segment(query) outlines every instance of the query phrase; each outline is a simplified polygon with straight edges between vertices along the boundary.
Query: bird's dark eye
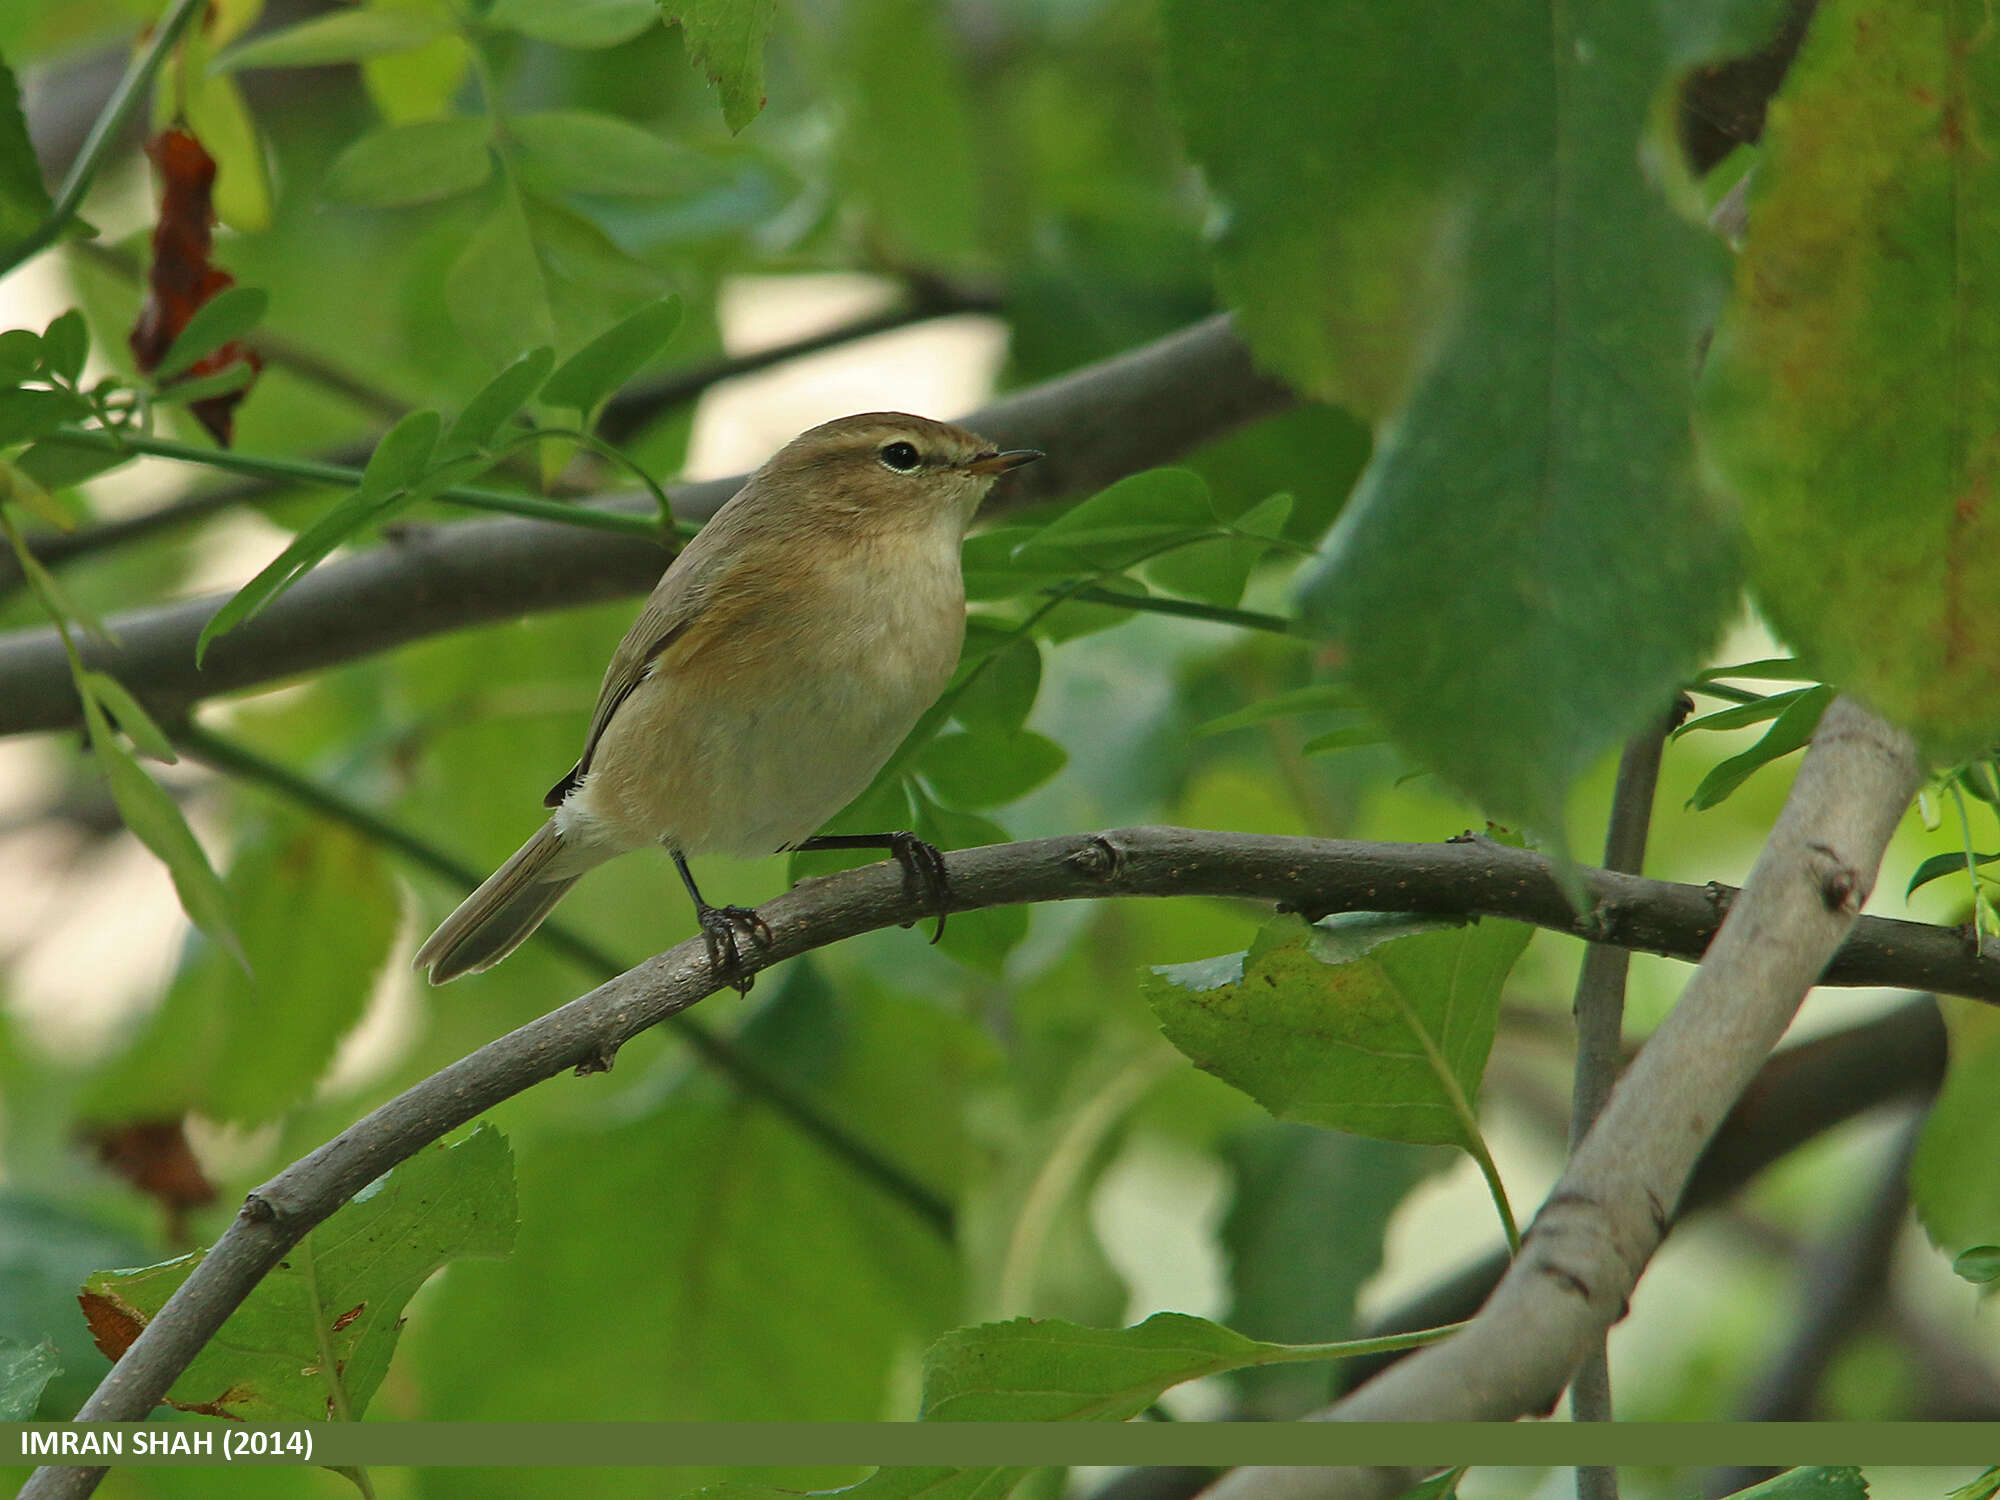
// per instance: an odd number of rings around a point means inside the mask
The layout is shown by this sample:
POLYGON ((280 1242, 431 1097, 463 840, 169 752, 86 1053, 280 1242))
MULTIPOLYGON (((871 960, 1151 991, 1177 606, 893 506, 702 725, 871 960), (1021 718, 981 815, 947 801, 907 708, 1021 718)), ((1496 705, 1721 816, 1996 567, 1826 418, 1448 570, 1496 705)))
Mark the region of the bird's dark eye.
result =
POLYGON ((895 471, 908 473, 918 467, 922 458, 914 445, 906 441, 897 441, 885 445, 878 454, 879 460, 886 466, 895 471))

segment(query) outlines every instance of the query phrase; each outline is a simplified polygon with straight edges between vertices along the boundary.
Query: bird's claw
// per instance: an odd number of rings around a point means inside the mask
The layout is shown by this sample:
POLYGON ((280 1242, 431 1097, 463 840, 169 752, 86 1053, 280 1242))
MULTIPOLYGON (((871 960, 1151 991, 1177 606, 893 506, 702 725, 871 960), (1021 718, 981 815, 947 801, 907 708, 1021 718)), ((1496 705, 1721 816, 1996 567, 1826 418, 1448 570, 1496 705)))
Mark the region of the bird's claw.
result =
POLYGON ((773 940, 769 927, 754 909, 740 906, 702 906, 696 912, 710 963, 718 977, 742 994, 748 994, 755 978, 745 967, 739 934, 761 948, 768 948, 773 940))
POLYGON ((889 835, 892 855, 903 868, 907 888, 937 915, 937 927, 931 941, 934 945, 941 939, 950 903, 950 888, 944 856, 937 847, 909 832, 900 832, 889 835))

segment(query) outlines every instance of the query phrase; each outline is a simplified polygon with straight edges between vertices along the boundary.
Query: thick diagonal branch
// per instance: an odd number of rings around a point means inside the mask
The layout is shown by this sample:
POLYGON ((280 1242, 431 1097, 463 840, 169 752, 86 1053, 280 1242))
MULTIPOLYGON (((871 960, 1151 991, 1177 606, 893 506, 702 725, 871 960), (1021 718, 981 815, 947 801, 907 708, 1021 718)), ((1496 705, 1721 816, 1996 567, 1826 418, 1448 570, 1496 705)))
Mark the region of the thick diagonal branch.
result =
MULTIPOLYGON (((1631 1292, 1662 1238, 1691 1172, 1708 1140, 1790 1022, 1801 1000, 1853 929, 1886 845, 1921 777, 1918 755, 1910 738, 1845 698, 1829 707, 1769 840, 1680 1002, 1639 1054, 1532 1225, 1523 1251, 1470 1327, 1386 1372, 1323 1415, 1334 1420, 1504 1420, 1549 1409, 1590 1345, 1624 1313, 1631 1292)), ((1210 1492, 1219 1497, 1388 1499, 1379 1474, 1359 1469, 1273 1470, 1237 1469, 1210 1492)))
MULTIPOLYGON (((92 664, 116 675, 162 719, 176 720, 201 699, 309 673, 452 629, 645 592, 656 581, 667 558, 647 542, 570 527, 511 520, 417 528, 358 557, 318 567, 255 618, 217 640, 197 670, 194 643, 224 597, 210 596, 128 612, 109 621, 121 646, 89 648, 92 664)), ((1011 479, 999 505, 1084 494, 1126 475, 1170 460, 1253 419, 1286 409, 1295 399, 1284 386, 1258 373, 1228 317, 1217 317, 1067 376, 1011 394, 962 419, 1002 445, 1040 447, 1049 458, 1011 479)), ((50 629, 0 635, 0 735, 65 728, 81 720, 61 639, 50 629)), ((684 519, 704 520, 741 486, 740 477, 679 487, 671 497, 684 519)), ((635 498, 614 504, 642 510, 651 502, 635 498)))

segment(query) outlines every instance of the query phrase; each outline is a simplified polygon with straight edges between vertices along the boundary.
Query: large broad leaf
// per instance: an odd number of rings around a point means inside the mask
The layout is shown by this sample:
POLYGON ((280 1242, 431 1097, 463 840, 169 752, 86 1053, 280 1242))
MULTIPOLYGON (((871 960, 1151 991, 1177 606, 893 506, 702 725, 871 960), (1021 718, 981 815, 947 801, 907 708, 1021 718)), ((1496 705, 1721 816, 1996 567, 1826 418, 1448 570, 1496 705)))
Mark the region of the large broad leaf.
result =
POLYGON ((1496 1026, 1501 983, 1533 932, 1521 924, 1488 919, 1468 924, 1361 913, 1313 926, 1291 917, 1270 923, 1247 953, 1154 969, 1146 993, 1170 1041, 1198 1065, 1242 1089, 1281 1117, 1388 1140, 1473 1147, 1478 1139, 1472 1109, 1496 1026))
POLYGON ((239 850, 225 880, 229 906, 250 969, 210 946, 195 950, 177 974, 164 1002, 134 1044, 94 1080, 79 1109, 87 1119, 174 1118, 192 1109, 217 1119, 255 1125, 309 1100, 343 1036, 360 1020, 394 938, 401 908, 394 882, 374 844, 326 824, 313 824, 266 833, 239 850))
POLYGON ((1376 454, 1302 594, 1308 621, 1340 641, 1349 677, 1399 744, 1499 815, 1554 831, 1564 788, 1577 773, 1656 712, 1735 608, 1732 530, 1699 493, 1688 428, 1697 335, 1723 287, 1725 252, 1703 229, 1675 213, 1645 169, 1660 97, 1678 71, 1724 47, 1754 47, 1777 7, 1759 0, 1651 6, 1608 0, 1554 7, 1522 0, 1471 6, 1440 0, 1385 6, 1282 0, 1249 7, 1171 0, 1164 6, 1170 81, 1190 144, 1218 198, 1217 273, 1257 354, 1305 393, 1353 407, 1377 423, 1376 454))
POLYGON ((763 51, 775 18, 776 0, 657 0, 665 20, 681 29, 689 59, 704 70, 717 88, 726 124, 732 132, 741 131, 762 109, 764 102, 763 51))
POLYGON ((1776 106, 1756 179, 1736 296, 1711 351, 1701 416, 1706 448, 1720 477, 1741 500, 1753 586, 1768 617, 1822 676, 1861 696, 1952 759, 2000 741, 2000 452, 1988 438, 2000 418, 2000 167, 1989 141, 2000 107, 2000 51, 1991 44, 1992 15, 1982 0, 1831 0, 1822 6, 1776 106))
POLYGON ((543 41, 573 48, 611 47, 628 40, 660 22, 660 12, 654 0, 498 0, 484 18, 489 25, 508 28, 543 41))
MULTIPOLYGON (((434 1272, 456 1259, 505 1257, 512 1249, 517 1219, 511 1150, 501 1133, 483 1125, 457 1145, 434 1144, 395 1169, 300 1242, 262 1281, 174 1383, 167 1402, 181 1409, 250 1421, 358 1420, 387 1371, 409 1299, 434 1272)), ((131 1271, 102 1271, 88 1278, 81 1298, 100 1348, 117 1358, 208 1253, 202 1251, 159 1265, 131 1271)))
POLYGON ((0 267, 8 264, 8 250, 30 236, 52 209, 52 202, 41 179, 39 166, 29 138, 22 110, 18 86, 12 72, 0 61, 0 267))

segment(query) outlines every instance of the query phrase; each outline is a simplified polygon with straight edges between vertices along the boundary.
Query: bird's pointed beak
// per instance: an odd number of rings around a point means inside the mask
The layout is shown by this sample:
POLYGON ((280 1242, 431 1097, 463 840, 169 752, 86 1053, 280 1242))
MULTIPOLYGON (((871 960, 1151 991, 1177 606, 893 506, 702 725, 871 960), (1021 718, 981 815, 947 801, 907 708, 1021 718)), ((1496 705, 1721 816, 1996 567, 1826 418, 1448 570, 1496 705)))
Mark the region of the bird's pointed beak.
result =
POLYGON ((1021 449, 998 452, 982 452, 961 466, 967 472, 980 475, 999 475, 1044 458, 1045 454, 1038 450, 1021 449))

